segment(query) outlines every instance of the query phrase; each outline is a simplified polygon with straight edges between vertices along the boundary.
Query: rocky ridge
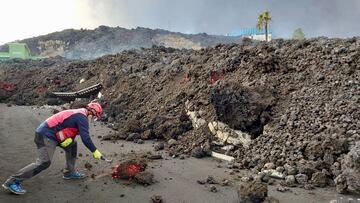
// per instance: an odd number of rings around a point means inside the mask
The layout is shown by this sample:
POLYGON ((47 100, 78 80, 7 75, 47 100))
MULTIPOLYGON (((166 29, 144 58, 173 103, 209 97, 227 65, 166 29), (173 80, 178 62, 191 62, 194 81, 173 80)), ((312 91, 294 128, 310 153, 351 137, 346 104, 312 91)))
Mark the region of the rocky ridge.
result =
MULTIPOLYGON (((193 49, 197 50, 202 48, 214 46, 219 43, 239 43, 240 39, 237 37, 214 35, 209 35, 204 33, 196 34, 185 34, 176 32, 172 32, 160 29, 153 29, 138 27, 134 29, 128 29, 117 27, 100 26, 93 30, 83 29, 77 30, 73 29, 69 29, 58 32, 51 33, 46 35, 25 39, 19 41, 27 44, 32 54, 40 55, 44 57, 53 57, 60 56, 69 59, 92 59, 110 54, 114 54, 125 50, 145 48, 150 48, 153 46, 162 46, 180 49, 193 49)), ((8 49, 4 45, 0 47, 0 51, 4 51, 8 49)))

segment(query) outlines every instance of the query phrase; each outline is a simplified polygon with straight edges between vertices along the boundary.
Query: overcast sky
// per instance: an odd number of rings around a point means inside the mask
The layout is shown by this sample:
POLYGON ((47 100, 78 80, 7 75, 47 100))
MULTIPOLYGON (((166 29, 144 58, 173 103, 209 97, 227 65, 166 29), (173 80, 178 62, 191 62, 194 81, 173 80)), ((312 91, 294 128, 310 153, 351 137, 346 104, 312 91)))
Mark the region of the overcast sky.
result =
POLYGON ((358 22, 360 18, 360 0, 1 0, 0 20, 2 18, 0 34, 0 44, 15 40, 41 35, 69 28, 87 28, 92 29, 100 25, 117 26, 128 28, 134 28, 138 26, 153 28, 159 28, 186 33, 194 33, 225 34, 240 28, 255 27, 258 14, 266 10, 270 12, 273 18, 271 26, 277 37, 290 38, 295 28, 301 27, 307 37, 323 36, 334 37, 345 37, 360 36, 360 27, 358 22))

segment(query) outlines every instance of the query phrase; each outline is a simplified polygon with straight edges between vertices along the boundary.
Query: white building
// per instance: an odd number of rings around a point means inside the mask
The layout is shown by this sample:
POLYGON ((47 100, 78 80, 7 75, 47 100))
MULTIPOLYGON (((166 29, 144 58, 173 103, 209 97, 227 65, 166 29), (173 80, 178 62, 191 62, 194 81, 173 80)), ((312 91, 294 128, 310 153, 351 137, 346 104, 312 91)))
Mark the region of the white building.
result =
MULTIPOLYGON (((256 40, 265 41, 266 39, 265 31, 264 30, 260 30, 256 28, 244 28, 231 32, 230 36, 246 37, 251 39, 256 40)), ((268 32, 268 41, 271 41, 272 39, 272 33, 273 33, 271 29, 269 29, 268 32)))

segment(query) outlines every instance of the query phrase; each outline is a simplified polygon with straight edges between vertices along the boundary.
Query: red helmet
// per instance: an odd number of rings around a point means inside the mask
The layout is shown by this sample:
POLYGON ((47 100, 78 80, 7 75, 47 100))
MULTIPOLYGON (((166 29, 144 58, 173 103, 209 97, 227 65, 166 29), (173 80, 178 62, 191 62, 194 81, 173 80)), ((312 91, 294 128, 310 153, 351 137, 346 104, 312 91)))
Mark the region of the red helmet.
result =
POLYGON ((87 104, 87 108, 91 110, 89 111, 92 111, 96 116, 96 117, 100 118, 101 115, 103 110, 102 109, 101 105, 97 102, 89 102, 91 103, 87 104))

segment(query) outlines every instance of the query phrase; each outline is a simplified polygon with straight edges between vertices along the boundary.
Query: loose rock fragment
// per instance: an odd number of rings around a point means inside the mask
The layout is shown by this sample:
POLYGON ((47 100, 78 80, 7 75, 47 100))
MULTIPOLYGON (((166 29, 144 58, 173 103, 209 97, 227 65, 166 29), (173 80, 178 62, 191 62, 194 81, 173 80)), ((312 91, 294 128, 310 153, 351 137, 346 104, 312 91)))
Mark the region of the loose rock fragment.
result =
POLYGON ((90 171, 92 167, 92 166, 93 165, 88 162, 87 161, 84 165, 85 168, 90 171))
POLYGON ((156 151, 163 150, 164 148, 164 143, 156 143, 154 147, 155 152, 156 151))
POLYGON ((205 156, 206 156, 206 154, 204 150, 200 147, 197 147, 193 149, 191 153, 192 156, 196 158, 201 158, 205 156))
POLYGON ((211 192, 216 193, 217 192, 217 188, 215 186, 211 186, 210 189, 211 192))
POLYGON ((207 183, 210 184, 218 184, 218 180, 217 182, 213 176, 208 176, 206 180, 207 183))
POLYGON ((154 183, 154 175, 152 173, 145 171, 146 172, 141 172, 136 175, 135 176, 134 178, 137 183, 144 185, 150 185, 154 183))
POLYGON ((156 160, 164 158, 161 156, 163 155, 158 154, 156 155, 150 155, 146 157, 151 160, 156 160))
POLYGON ((249 181, 247 182, 241 182, 238 188, 238 193, 239 201, 240 203, 255 202, 263 202, 267 196, 268 190, 267 185, 263 183, 255 181, 249 181))
POLYGON ((289 187, 294 187, 295 185, 295 176, 293 175, 289 175, 285 177, 285 185, 289 187))
POLYGON ((309 190, 313 190, 314 188, 315 187, 311 184, 305 184, 304 187, 304 189, 309 190))
POLYGON ((313 174, 311 181, 312 184, 317 187, 325 187, 327 183, 327 179, 326 174, 325 174, 322 172, 317 172, 313 174))
POLYGON ((152 202, 157 203, 162 203, 163 201, 162 200, 162 196, 158 195, 155 195, 151 197, 152 202))
POLYGON ((197 183, 203 185, 206 183, 206 180, 197 180, 197 183))
POLYGON ((289 191, 289 188, 279 185, 277 185, 279 186, 275 189, 280 192, 284 192, 289 191))
POLYGON ((305 185, 306 184, 308 180, 308 176, 304 174, 297 174, 295 177, 295 178, 297 182, 298 183, 302 185, 305 185))

